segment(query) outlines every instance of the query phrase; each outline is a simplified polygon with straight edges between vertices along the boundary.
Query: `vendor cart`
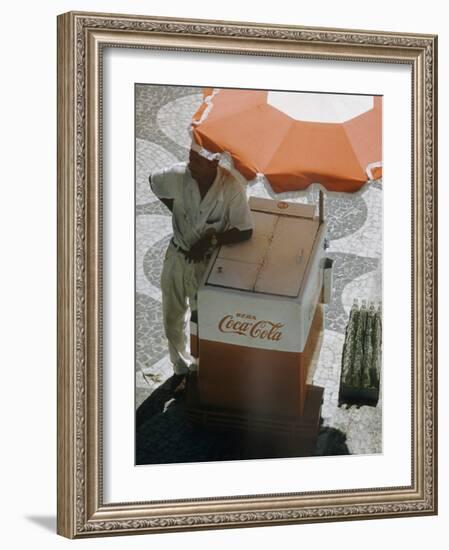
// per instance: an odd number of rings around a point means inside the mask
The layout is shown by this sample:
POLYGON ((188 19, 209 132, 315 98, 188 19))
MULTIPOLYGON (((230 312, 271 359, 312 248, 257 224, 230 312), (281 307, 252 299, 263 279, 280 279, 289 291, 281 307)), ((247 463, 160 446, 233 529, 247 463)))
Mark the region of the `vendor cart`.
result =
POLYGON ((305 455, 311 451, 318 433, 323 390, 312 385, 313 370, 318 360, 323 333, 323 299, 329 300, 332 264, 325 257, 326 224, 322 208, 311 205, 251 197, 249 202, 255 226, 252 238, 246 242, 220 247, 212 257, 198 294, 198 320, 191 325, 191 350, 198 358, 198 370, 195 376, 189 378, 187 397, 187 413, 192 420, 206 425, 286 435, 305 444, 305 455))

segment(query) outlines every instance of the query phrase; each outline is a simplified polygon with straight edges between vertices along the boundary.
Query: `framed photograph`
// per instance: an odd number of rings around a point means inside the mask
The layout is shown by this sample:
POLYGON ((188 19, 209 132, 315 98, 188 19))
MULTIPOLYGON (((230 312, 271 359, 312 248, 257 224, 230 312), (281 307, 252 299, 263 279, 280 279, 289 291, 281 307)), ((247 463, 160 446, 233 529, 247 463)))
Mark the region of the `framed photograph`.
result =
POLYGON ((437 514, 437 219, 437 133, 437 36, 430 35, 72 12, 58 16, 58 533, 68 538, 437 514))

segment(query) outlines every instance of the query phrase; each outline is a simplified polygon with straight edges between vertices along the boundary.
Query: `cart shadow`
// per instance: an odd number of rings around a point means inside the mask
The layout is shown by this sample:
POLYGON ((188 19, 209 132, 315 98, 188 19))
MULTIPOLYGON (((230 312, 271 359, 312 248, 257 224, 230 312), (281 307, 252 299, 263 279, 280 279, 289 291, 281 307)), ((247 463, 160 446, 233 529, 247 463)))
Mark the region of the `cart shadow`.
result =
POLYGON ((150 419, 159 413, 163 413, 166 404, 173 396, 172 382, 174 377, 172 376, 154 390, 148 398, 143 401, 136 411, 136 431, 138 432, 141 426, 150 419))
MULTIPOLYGON (((193 423, 186 414, 185 394, 174 399, 171 378, 158 387, 140 406, 136 412, 136 465, 153 464, 179 463, 295 457, 302 455, 291 444, 286 445, 285 438, 260 433, 237 431, 226 429, 209 428, 193 423)), ((333 456, 350 454, 346 444, 346 434, 334 428, 321 426, 313 456, 333 456)))

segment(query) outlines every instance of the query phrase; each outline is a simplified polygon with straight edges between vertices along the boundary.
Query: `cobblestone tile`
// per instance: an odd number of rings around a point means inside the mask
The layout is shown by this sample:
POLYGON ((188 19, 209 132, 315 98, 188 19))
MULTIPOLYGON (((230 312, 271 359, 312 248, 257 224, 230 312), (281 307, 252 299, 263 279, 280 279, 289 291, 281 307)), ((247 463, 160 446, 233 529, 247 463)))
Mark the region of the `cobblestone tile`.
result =
POLYGON ((338 396, 341 367, 341 359, 344 340, 344 335, 331 330, 325 330, 322 346, 318 363, 313 378, 313 383, 325 389, 324 401, 322 411, 322 417, 326 425, 330 425, 330 420, 335 413, 338 406, 338 396))
POLYGON ((362 226, 349 235, 338 239, 333 239, 330 244, 330 251, 335 252, 344 252, 372 258, 381 258, 382 254, 382 234, 383 230, 382 213, 382 203, 383 199, 381 190, 371 186, 362 196, 366 204, 368 214, 362 226))
POLYGON ((160 201, 156 199, 156 201, 144 204, 136 205, 136 216, 143 215, 149 215, 166 216, 171 219, 171 214, 168 208, 160 201))
POLYGON ((195 93, 195 94, 182 97, 171 101, 160 108, 157 114, 157 123, 161 131, 172 141, 183 147, 188 151, 191 140, 190 134, 188 131, 192 118, 202 101, 202 93, 195 93))
POLYGON ((149 368, 163 358, 167 353, 167 342, 163 332, 161 304, 157 301, 146 295, 136 292, 136 367, 142 371, 147 372, 149 368))
MULTIPOLYGON (((371 272, 377 268, 378 263, 378 259, 360 257, 354 254, 332 253, 328 252, 326 256, 334 260, 333 273, 333 281, 331 302, 326 309, 326 328, 337 332, 344 333, 348 317, 342 302, 342 295, 343 291, 348 284, 355 279, 366 273, 371 272)), ((357 297, 364 300, 364 295, 357 297)))
POLYGON ((143 261, 143 270, 148 281, 155 287, 160 287, 160 281, 162 272, 163 262, 166 250, 171 238, 171 234, 153 244, 146 252, 143 261))
POLYGON ((159 170, 178 162, 176 157, 168 152, 166 149, 156 144, 140 139, 136 139, 136 204, 138 205, 156 201, 160 202, 151 190, 148 178, 153 171, 159 170))
POLYGON ((346 435, 346 443, 351 454, 374 454, 382 452, 382 432, 380 428, 382 424, 382 411, 379 406, 373 407, 363 406, 359 408, 353 406, 349 408, 338 408, 333 415, 331 422, 332 427, 343 430, 346 435))
MULTIPOLYGON (((136 138, 143 139, 158 144, 175 157, 179 161, 187 159, 188 150, 185 145, 180 144, 176 141, 171 139, 165 132, 165 128, 159 126, 157 118, 160 109, 168 103, 180 98, 191 95, 197 97, 201 90, 194 87, 148 85, 136 85, 136 138)), ((176 122, 173 116, 173 122, 176 122)), ((171 120, 169 120, 169 125, 171 124, 171 120)), ((199 107, 200 101, 197 102, 199 107)))
POLYGON ((163 238, 171 236, 172 230, 171 218, 169 216, 153 215, 144 215, 136 217, 136 290, 141 293, 146 294, 160 300, 160 284, 153 285, 147 277, 144 270, 144 259, 147 252, 152 246, 163 238))
POLYGON ((342 304, 347 316, 349 316, 349 312, 356 297, 361 305, 362 300, 366 300, 367 304, 372 301, 375 305, 377 307, 382 300, 382 275, 379 262, 378 266, 375 270, 360 276, 347 284, 343 290, 341 297, 342 304))
POLYGON ((366 223, 368 212, 367 205, 363 197, 359 195, 352 198, 348 196, 342 197, 333 197, 331 193, 325 198, 326 218, 328 226, 328 235, 331 240, 340 239, 353 233, 360 229, 366 223))

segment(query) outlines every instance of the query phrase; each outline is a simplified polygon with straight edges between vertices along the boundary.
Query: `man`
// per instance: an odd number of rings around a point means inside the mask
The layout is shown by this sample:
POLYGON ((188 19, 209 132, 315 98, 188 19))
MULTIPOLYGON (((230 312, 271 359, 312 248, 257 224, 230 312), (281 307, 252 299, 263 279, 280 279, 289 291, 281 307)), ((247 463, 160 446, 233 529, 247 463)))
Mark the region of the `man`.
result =
POLYGON ((251 214, 244 189, 234 177, 220 166, 216 155, 212 161, 199 154, 199 148, 193 141, 188 163, 179 163, 170 168, 150 175, 149 180, 151 188, 155 194, 172 212, 173 237, 166 251, 161 278, 163 317, 164 328, 168 344, 170 359, 174 368, 173 388, 182 387, 185 383, 186 375, 196 368, 188 351, 186 332, 186 318, 188 307, 195 315, 197 307, 197 292, 200 285, 213 249, 221 245, 241 242, 251 237, 253 226, 251 214))

